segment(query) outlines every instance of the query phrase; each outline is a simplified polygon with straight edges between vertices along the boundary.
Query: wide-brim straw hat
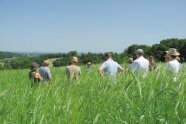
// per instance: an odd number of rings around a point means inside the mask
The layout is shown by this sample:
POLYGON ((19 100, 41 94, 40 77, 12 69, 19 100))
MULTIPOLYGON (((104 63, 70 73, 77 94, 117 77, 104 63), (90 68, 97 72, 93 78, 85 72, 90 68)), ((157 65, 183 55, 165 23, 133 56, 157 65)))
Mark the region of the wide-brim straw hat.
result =
POLYGON ((76 57, 72 57, 71 60, 71 62, 75 62, 78 63, 78 58, 76 57))
POLYGON ((174 48, 170 48, 169 51, 165 51, 167 54, 175 56, 179 56, 181 54, 177 51, 178 50, 174 48))
POLYGON ((49 65, 50 61, 48 60, 46 60, 42 63, 45 65, 49 65))
POLYGON ((32 63, 31 67, 30 65, 30 70, 32 71, 37 70, 38 67, 39 69, 39 64, 35 63, 32 63))

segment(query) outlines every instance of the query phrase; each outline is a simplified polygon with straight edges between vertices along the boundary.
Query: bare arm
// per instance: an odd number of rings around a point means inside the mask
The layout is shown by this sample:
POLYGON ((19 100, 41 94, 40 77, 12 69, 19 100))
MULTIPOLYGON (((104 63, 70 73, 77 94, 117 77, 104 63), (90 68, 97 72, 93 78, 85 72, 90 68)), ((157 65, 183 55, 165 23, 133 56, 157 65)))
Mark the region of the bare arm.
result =
POLYGON ((119 64, 118 68, 118 72, 123 72, 124 71, 123 66, 122 68, 119 64))
POLYGON ((36 73, 36 78, 37 78, 42 81, 43 79, 39 73, 36 73))

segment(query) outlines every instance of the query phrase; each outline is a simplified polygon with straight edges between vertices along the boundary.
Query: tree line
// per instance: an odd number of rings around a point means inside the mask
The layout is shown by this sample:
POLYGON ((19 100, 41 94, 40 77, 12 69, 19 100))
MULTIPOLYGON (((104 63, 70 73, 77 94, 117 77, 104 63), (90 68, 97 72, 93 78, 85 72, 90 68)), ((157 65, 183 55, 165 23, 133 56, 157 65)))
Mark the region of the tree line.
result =
MULTIPOLYGON (((42 66, 43 60, 56 58, 55 59, 52 63, 54 67, 57 67, 64 66, 68 65, 72 56, 77 56, 79 59, 79 63, 80 65, 85 64, 88 62, 93 62, 91 63, 97 64, 103 62, 104 57, 104 53, 90 53, 92 52, 78 54, 78 52, 76 51, 71 51, 67 53, 50 54, 46 54, 32 57, 29 57, 25 56, 13 59, 7 60, 1 60, 0 67, 0 69, 25 69, 30 67, 31 63, 36 62, 42 66)), ((144 50, 145 56, 145 57, 154 56, 155 60, 158 61, 164 61, 164 59, 165 51, 166 51, 170 48, 177 48, 181 55, 180 56, 181 62, 185 62, 186 60, 186 39, 181 39, 173 38, 171 39, 167 39, 160 41, 160 43, 159 44, 155 44, 151 46, 145 45, 140 45, 134 44, 130 46, 121 53, 113 53, 113 59, 119 63, 121 64, 127 62, 128 58, 135 58, 135 50, 140 48, 144 50)))

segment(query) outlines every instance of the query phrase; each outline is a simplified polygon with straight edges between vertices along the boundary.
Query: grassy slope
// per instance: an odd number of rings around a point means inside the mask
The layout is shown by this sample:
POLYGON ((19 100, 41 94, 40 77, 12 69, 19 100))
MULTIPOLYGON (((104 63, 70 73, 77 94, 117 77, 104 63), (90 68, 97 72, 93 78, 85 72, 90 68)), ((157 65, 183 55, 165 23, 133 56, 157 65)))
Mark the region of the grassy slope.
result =
POLYGON ((0 71, 0 123, 46 123, 50 124, 63 123, 68 124, 97 123, 102 124, 109 123, 118 124, 148 123, 146 124, 155 123, 186 123, 186 101, 185 97, 186 91, 186 72, 179 76, 181 76, 176 84, 172 83, 170 79, 163 76, 162 71, 155 73, 150 73, 146 79, 136 81, 130 73, 123 73, 118 76, 117 84, 113 84, 113 82, 108 79, 101 79, 96 70, 96 68, 90 73, 83 72, 79 81, 72 85, 69 85, 64 73, 64 68, 52 68, 53 79, 52 80, 53 86, 43 85, 38 85, 31 87, 30 83, 27 77, 28 70, 14 70, 0 71), (142 97, 140 97, 140 88, 142 97))

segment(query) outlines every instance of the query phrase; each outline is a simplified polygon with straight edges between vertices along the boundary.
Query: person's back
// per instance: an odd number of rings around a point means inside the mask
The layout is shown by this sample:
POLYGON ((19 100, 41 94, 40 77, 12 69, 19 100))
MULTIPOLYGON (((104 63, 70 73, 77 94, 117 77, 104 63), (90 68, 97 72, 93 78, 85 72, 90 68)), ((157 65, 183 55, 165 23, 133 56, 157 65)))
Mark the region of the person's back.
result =
POLYGON ((167 64, 167 69, 170 71, 175 74, 179 72, 180 67, 180 63, 176 60, 172 60, 174 61, 169 61, 167 64))
POLYGON ((41 77, 45 80, 43 81, 49 81, 51 79, 51 75, 49 67, 45 66, 41 66, 43 67, 40 67, 40 73, 41 77))
POLYGON ((66 74, 69 80, 77 80, 80 74, 81 74, 81 70, 80 67, 77 66, 78 62, 78 58, 77 57, 73 57, 72 56, 71 61, 72 64, 66 67, 66 74))
POLYGON ((116 74, 118 70, 118 69, 120 66, 118 63, 113 60, 110 60, 110 59, 106 61, 100 66, 103 68, 105 74, 108 75, 112 76, 116 76, 116 74))
POLYGON ((146 78, 149 68, 149 61, 143 57, 143 50, 142 49, 138 49, 136 52, 137 59, 132 63, 132 71, 133 71, 135 75, 142 75, 144 79, 145 76, 146 78))
POLYGON ((71 66, 67 66, 66 70, 66 74, 69 80, 77 80, 80 74, 81 74, 81 70, 80 67, 79 67, 75 65, 69 65, 71 66))
POLYGON ((37 63, 32 63, 32 65, 30 67, 29 78, 32 82, 36 83, 42 81, 43 79, 40 74, 36 72, 36 71, 39 66, 37 63))
POLYGON ((173 77, 173 82, 176 82, 177 80, 177 75, 180 70, 180 64, 177 60, 176 57, 180 55, 180 53, 176 51, 178 50, 174 48, 170 48, 169 51, 165 51, 166 53, 167 54, 163 57, 165 57, 165 61, 167 62, 166 67, 170 75, 167 75, 173 77))
POLYGON ((87 63, 86 71, 89 72, 92 70, 92 63, 90 62, 87 63))
POLYGON ((29 74, 29 78, 32 82, 36 83, 42 81, 43 79, 40 75, 39 73, 30 71, 29 74))
POLYGON ((98 70, 101 74, 104 73, 106 75, 108 75, 114 78, 116 77, 117 72, 119 72, 123 71, 123 68, 116 62, 112 59, 112 54, 113 53, 109 52, 105 54, 105 58, 106 62, 105 60, 101 65, 98 70))
POLYGON ((149 61, 142 56, 141 57, 137 59, 133 62, 134 68, 134 72, 137 73, 144 72, 148 72, 149 65, 149 61))

